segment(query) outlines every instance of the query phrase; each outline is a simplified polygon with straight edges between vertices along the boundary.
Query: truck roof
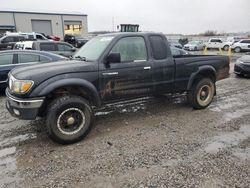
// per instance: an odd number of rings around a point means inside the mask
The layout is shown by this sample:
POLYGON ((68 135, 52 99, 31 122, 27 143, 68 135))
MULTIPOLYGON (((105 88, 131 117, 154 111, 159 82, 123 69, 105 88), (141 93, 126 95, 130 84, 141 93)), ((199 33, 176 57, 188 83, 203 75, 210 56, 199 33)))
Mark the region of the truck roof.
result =
POLYGON ((139 35, 143 36, 152 35, 163 35, 163 33, 149 32, 118 32, 116 33, 111 33, 99 35, 97 36, 132 36, 139 35))

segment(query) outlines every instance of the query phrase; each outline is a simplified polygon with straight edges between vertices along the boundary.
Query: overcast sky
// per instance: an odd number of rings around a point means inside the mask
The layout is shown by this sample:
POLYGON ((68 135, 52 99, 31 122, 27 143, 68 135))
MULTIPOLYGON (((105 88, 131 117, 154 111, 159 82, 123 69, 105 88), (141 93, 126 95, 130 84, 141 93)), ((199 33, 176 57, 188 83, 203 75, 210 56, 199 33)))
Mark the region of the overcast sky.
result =
POLYGON ((88 23, 89 31, 108 30, 112 30, 112 18, 114 18, 114 26, 118 25, 121 23, 133 23, 140 24, 140 29, 144 31, 154 31, 168 33, 194 34, 203 32, 207 30, 216 30, 220 32, 242 32, 250 31, 250 0, 38 0, 1 0, 0 10, 8 10, 41 11, 80 12, 88 15, 88 23))

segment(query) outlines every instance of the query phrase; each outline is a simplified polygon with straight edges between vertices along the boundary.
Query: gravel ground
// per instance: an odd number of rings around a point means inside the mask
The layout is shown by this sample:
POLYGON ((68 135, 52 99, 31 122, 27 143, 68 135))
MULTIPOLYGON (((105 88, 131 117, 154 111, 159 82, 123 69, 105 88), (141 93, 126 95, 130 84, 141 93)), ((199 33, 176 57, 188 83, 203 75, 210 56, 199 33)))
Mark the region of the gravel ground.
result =
POLYGON ((209 108, 197 111, 188 106, 184 95, 179 95, 156 98, 145 98, 107 106, 96 112, 95 126, 89 135, 82 141, 74 145, 62 146, 54 143, 47 137, 43 120, 31 121, 23 121, 10 117, 4 106, 5 98, 2 94, 0 101, 0 187, 114 187, 148 187, 152 188, 169 187, 250 187, 250 83, 250 79, 237 78, 232 73, 231 77, 217 83, 217 96, 209 108))

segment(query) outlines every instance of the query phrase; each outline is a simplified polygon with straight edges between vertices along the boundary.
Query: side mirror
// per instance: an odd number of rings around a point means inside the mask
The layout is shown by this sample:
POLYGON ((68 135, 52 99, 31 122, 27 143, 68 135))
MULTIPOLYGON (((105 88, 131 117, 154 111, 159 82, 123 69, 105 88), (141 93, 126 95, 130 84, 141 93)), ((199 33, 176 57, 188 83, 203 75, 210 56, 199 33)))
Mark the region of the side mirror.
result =
POLYGON ((76 48, 71 48, 71 51, 74 52, 76 51, 76 48))
POLYGON ((106 61, 106 63, 120 63, 121 61, 121 57, 120 53, 111 53, 107 56, 106 61))

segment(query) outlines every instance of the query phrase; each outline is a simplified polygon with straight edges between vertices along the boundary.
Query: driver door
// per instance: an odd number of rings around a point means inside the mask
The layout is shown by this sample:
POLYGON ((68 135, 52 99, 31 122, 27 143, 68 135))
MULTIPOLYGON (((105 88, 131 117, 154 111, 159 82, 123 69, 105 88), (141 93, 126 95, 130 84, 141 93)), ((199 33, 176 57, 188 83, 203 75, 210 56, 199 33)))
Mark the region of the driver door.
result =
POLYGON ((128 37, 122 38, 115 43, 109 54, 115 53, 120 55, 120 62, 101 63, 99 69, 99 77, 100 87, 99 89, 101 98, 105 102, 133 98, 146 95, 150 93, 152 86, 151 68, 151 64, 148 59, 148 53, 145 42, 144 38, 140 36, 136 37, 128 37))

